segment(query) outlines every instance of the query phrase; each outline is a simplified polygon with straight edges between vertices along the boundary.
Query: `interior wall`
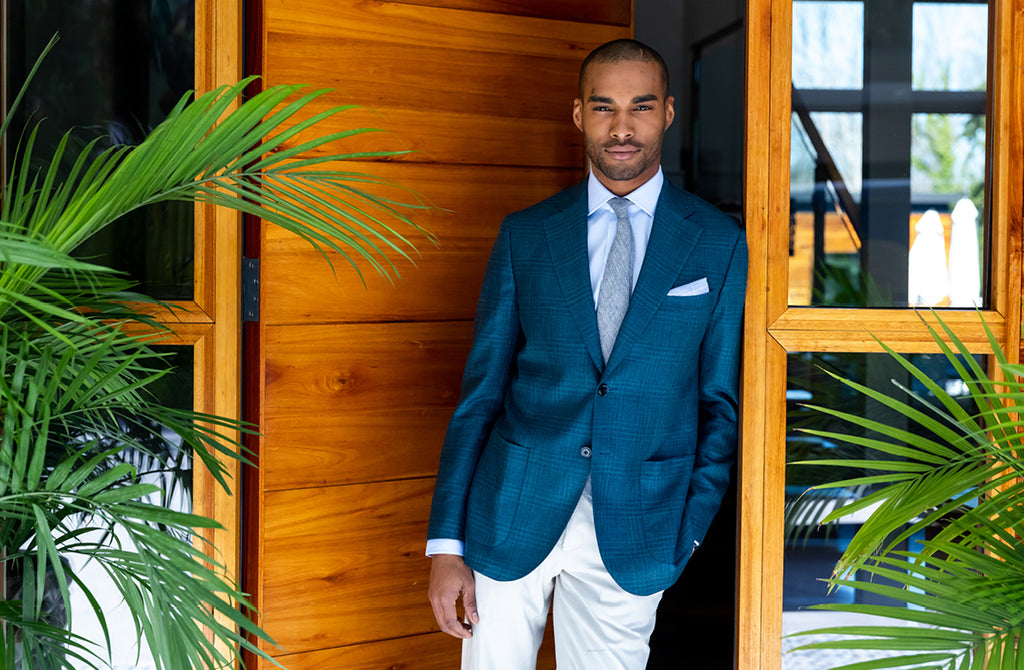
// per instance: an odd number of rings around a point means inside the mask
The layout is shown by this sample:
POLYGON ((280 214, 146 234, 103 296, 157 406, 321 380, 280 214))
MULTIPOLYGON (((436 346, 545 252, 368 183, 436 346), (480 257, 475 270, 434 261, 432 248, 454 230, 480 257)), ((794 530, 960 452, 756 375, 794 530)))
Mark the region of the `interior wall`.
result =
MULTIPOLYGON (((723 0, 711 3, 701 0, 634 0, 635 38, 659 50, 669 68, 672 94, 676 97, 676 119, 666 136, 663 154, 663 165, 667 176, 680 186, 688 183, 693 138, 691 131, 693 123, 692 97, 693 81, 693 45, 723 29, 744 16, 745 0, 723 0)), ((742 90, 742 79, 734 83, 742 90)))
MULTIPOLYGON (((701 640, 700 667, 704 670, 731 670, 734 666, 734 637, 736 609, 736 532, 737 528, 736 475, 734 471, 733 483, 704 542, 677 583, 665 593, 658 614, 658 623, 651 640, 651 655, 647 670, 675 670, 692 641, 701 640)), ((675 97, 676 119, 666 136, 663 151, 663 165, 667 178, 732 212, 738 203, 723 202, 719 192, 702 192, 693 172, 692 155, 694 143, 694 46, 742 18, 745 6, 743 0, 725 0, 716 4, 698 0, 634 0, 635 38, 659 50, 669 67, 670 91, 675 97)), ((732 82, 714 81, 715 90, 735 93, 716 97, 740 109, 723 110, 723 115, 735 113, 738 125, 742 119, 743 79, 739 76, 732 82)), ((735 164, 742 165, 742 141, 725 145, 736 153, 735 164)), ((741 193, 741 174, 736 172, 734 193, 741 193)), ((736 127, 735 132, 741 136, 742 128, 736 127)))

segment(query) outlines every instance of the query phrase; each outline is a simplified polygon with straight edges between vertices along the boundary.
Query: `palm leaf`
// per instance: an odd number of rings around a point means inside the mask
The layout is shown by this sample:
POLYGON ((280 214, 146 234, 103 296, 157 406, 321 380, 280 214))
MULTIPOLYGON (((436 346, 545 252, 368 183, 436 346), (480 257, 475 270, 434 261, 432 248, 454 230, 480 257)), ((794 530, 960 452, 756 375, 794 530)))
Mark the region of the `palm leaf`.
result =
MULTIPOLYGON (((87 641, 48 622, 42 594, 49 587, 66 604, 73 587, 98 610, 98 597, 65 563, 66 556, 83 556, 101 566, 117 587, 139 635, 146 638, 160 670, 231 665, 240 648, 276 664, 254 641, 273 642, 253 623, 245 596, 224 578, 214 546, 193 542, 194 529, 217 527, 210 519, 169 510, 150 501, 164 490, 139 478, 139 469, 175 468, 181 459, 198 458, 226 490, 229 484, 220 456, 243 459, 241 444, 229 436, 253 429, 236 421, 168 407, 152 396, 152 388, 167 372, 167 363, 153 348, 155 321, 124 303, 147 298, 131 294, 129 281, 104 267, 72 257, 81 244, 128 213, 161 201, 206 202, 257 215, 306 239, 328 259, 336 252, 360 273, 367 267, 392 282, 417 254, 413 238, 435 239, 410 217, 430 207, 414 194, 385 180, 342 168, 342 161, 394 157, 403 152, 346 152, 337 145, 375 129, 363 128, 316 136, 316 125, 349 109, 337 106, 307 117, 304 111, 326 93, 297 86, 273 86, 243 102, 247 80, 178 102, 166 119, 139 145, 102 148, 100 139, 80 147, 67 133, 49 157, 37 156, 37 125, 22 134, 0 202, 0 514, 0 567, 23 571, 23 594, 0 594, 0 615, 4 667, 14 667, 17 649, 23 653, 22 667, 64 668, 74 659, 87 667, 100 667, 112 644, 104 615, 98 612, 104 640, 87 641)), ((6 134, 13 106, 0 130, 6 134)))
POLYGON ((816 466, 871 468, 861 476, 823 484, 821 488, 859 483, 877 486, 862 501, 834 511, 826 520, 847 515, 871 503, 879 506, 859 529, 828 580, 830 588, 844 586, 914 605, 917 609, 894 605, 826 604, 815 609, 882 616, 917 626, 841 626, 801 632, 800 636, 823 635, 840 637, 802 646, 797 649, 873 649, 906 652, 897 657, 842 666, 846 670, 923 667, 997 670, 1022 668, 1024 657, 1017 653, 1017 641, 1024 622, 1024 550, 1018 536, 1024 521, 1024 467, 1019 408, 1024 407, 1019 377, 1024 367, 1009 365, 986 324, 985 328, 998 363, 1007 380, 996 382, 984 372, 949 326, 936 316, 938 328, 924 321, 943 354, 968 389, 973 409, 963 407, 908 359, 885 347, 890 356, 937 399, 934 403, 901 384, 895 386, 905 399, 837 377, 843 383, 897 413, 901 426, 824 408, 810 408, 846 423, 852 433, 836 430, 816 433, 831 440, 845 440, 874 452, 906 460, 817 459, 807 463, 816 466), (912 552, 899 549, 901 541, 928 526, 939 529, 912 552), (862 430, 877 437, 861 437, 862 430))

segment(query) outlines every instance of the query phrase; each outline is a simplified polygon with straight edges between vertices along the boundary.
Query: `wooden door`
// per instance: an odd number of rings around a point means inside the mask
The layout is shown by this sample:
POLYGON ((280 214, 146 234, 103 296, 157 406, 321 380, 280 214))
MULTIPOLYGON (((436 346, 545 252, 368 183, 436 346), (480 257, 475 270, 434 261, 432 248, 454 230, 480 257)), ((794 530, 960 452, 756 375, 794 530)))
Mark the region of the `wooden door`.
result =
POLYGON ((632 9, 630 1, 500 0, 265 0, 249 4, 250 71, 262 74, 266 84, 303 83, 334 89, 323 101, 325 105, 356 103, 370 108, 338 118, 347 127, 370 125, 387 131, 359 140, 358 147, 414 150, 400 159, 350 166, 412 187, 439 208, 418 218, 438 236, 439 247, 417 238, 423 253, 414 266, 400 262, 402 280, 394 287, 364 268, 366 287, 343 259, 333 258, 337 274, 303 241, 265 226, 246 242, 248 255, 260 255, 260 320, 248 329, 249 418, 259 422, 263 435, 255 444, 260 468, 246 480, 246 585, 262 612, 264 627, 281 647, 269 650, 290 670, 353 668, 450 668, 456 665, 460 644, 438 631, 425 595, 430 561, 423 556, 430 495, 446 422, 458 398, 462 366, 470 343, 472 318, 486 258, 503 215, 545 197, 582 177, 582 140, 569 119, 580 61, 598 43, 631 35, 632 9))
MULTIPOLYGON (((787 356, 800 353, 861 354, 882 351, 873 336, 906 354, 935 352, 938 348, 919 318, 928 311, 904 308, 798 306, 792 298, 796 278, 791 247, 791 135, 794 122, 793 40, 794 0, 749 0, 747 4, 747 76, 744 211, 750 254, 743 375, 737 635, 737 667, 743 670, 776 670, 787 665, 783 658, 784 511, 787 425, 787 356)), ((1024 4, 1021 0, 994 0, 980 4, 988 17, 989 72, 986 97, 988 130, 985 207, 990 210, 990 261, 986 278, 991 292, 981 312, 1011 362, 1021 357, 1022 237, 1022 185, 1024 178, 1024 106, 1021 94, 1022 36, 1024 4)), ((941 317, 974 354, 984 355, 992 351, 975 309, 942 309, 941 317)), ((889 14, 881 19, 887 29, 896 21, 889 14)), ((907 234, 906 223, 901 221, 900 234, 907 234)), ((901 251, 906 266, 906 238, 901 251)), ((861 8, 869 3, 846 3, 861 8)))

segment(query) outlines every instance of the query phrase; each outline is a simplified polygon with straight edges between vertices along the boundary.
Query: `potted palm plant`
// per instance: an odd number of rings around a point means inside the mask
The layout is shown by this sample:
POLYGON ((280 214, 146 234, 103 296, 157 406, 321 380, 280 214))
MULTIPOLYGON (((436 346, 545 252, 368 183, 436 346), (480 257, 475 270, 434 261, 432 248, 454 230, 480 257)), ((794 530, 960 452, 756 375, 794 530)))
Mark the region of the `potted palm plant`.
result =
POLYGON ((827 514, 821 521, 826 524, 869 508, 874 510, 849 542, 828 582, 830 588, 845 587, 900 601, 894 604, 829 603, 815 608, 887 618, 879 625, 839 626, 802 632, 798 636, 825 635, 828 639, 794 648, 884 650, 889 657, 843 665, 842 670, 868 670, 876 668, 939 668, 953 670, 999 670, 1024 667, 1024 651, 1017 650, 1024 619, 1024 548, 1019 538, 1024 525, 1024 442, 1019 414, 1024 407, 1024 366, 1009 363, 986 325, 997 368, 989 375, 940 317, 937 327, 925 324, 962 383, 954 386, 970 396, 966 408, 946 385, 939 384, 905 357, 882 345, 886 352, 908 372, 915 384, 883 392, 834 375, 841 383, 891 410, 899 420, 881 421, 827 407, 810 408, 842 422, 847 429, 805 432, 822 439, 863 449, 867 458, 803 460, 800 467, 852 468, 861 472, 817 487, 821 489, 859 487, 867 493, 827 514), (927 538, 907 545, 914 535, 927 538))
POLYGON ((344 110, 338 107, 304 119, 300 111, 323 93, 294 86, 275 86, 239 103, 248 80, 179 103, 139 146, 100 149, 94 141, 73 155, 66 137, 51 157, 35 156, 34 131, 24 133, 0 202, 0 521, 0 638, 5 669, 107 668, 112 636, 93 589, 71 568, 67 557, 83 556, 106 571, 161 670, 230 666, 242 647, 268 659, 251 640, 266 637, 250 618, 245 596, 225 578, 214 547, 193 544, 193 530, 217 526, 211 519, 168 509, 158 503, 159 485, 138 478, 136 455, 163 460, 187 450, 227 488, 218 453, 241 459, 241 446, 223 436, 246 428, 237 422, 168 406, 153 396, 152 389, 169 371, 163 356, 152 345, 160 329, 138 306, 146 302, 118 272, 73 258, 72 250, 125 214, 152 203, 167 201, 207 202, 258 215, 352 261, 361 257, 386 278, 395 272, 390 256, 409 256, 415 248, 402 232, 425 233, 405 215, 408 207, 367 193, 367 185, 383 183, 369 176, 328 168, 340 160, 388 155, 331 151, 334 142, 370 129, 358 129, 309 139, 311 127, 344 110), (84 594, 95 610, 106 639, 85 639, 63 613, 73 588, 84 594))

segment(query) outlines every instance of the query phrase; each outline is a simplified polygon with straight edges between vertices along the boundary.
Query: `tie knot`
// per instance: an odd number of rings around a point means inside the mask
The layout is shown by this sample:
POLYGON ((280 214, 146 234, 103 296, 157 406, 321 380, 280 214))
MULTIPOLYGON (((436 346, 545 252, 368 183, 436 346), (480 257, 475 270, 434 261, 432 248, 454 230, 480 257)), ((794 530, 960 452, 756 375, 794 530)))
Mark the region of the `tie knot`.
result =
POLYGON ((628 199, 620 197, 614 197, 607 202, 619 220, 624 219, 628 220, 628 216, 627 213, 630 202, 628 199))

